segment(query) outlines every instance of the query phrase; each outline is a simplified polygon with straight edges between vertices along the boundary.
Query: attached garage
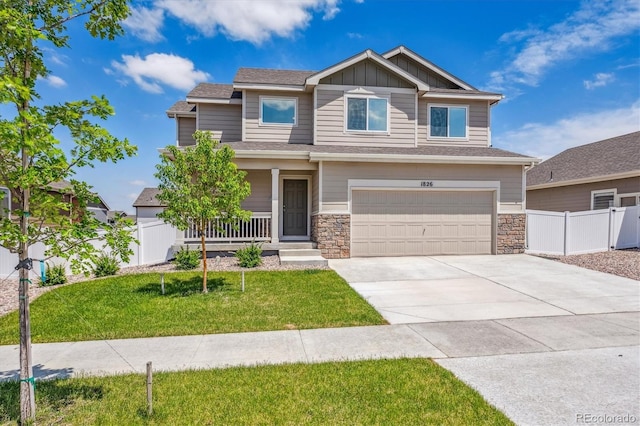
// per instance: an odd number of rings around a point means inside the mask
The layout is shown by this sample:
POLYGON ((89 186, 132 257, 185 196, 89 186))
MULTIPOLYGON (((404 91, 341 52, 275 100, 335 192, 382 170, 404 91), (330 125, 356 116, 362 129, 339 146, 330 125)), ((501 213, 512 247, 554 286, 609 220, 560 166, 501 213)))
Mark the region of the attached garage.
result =
POLYGON ((474 191, 390 190, 352 190, 351 241, 351 257, 380 256, 437 255, 446 254, 491 254, 493 250, 495 191, 474 191))

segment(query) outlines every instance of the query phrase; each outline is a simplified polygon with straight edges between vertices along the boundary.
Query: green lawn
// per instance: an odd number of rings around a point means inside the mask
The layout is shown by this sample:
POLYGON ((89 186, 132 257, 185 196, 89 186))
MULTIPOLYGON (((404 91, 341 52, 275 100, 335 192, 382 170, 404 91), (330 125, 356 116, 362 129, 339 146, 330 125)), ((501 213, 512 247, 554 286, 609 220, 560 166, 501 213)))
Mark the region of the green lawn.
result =
MULTIPOLYGON (((139 375, 74 379, 39 382, 36 390, 38 424, 105 425, 165 424, 170 425, 272 425, 328 424, 351 425, 512 425, 508 418, 491 406, 476 392, 455 378, 451 373, 427 359, 402 359, 318 364, 303 364, 155 374, 153 392, 154 412, 150 418, 146 413, 145 376, 139 375)), ((0 422, 13 422, 19 417, 18 382, 0 383, 0 422)))
MULTIPOLYGON (((62 287, 42 295, 31 304, 31 321, 32 339, 33 343, 179 335, 335 327, 384 324, 385 320, 334 272, 325 270, 303 270, 299 271, 250 271, 245 274, 245 292, 241 291, 240 272, 210 273, 208 282, 209 294, 201 294, 201 273, 185 272, 165 274, 166 295, 161 294, 159 273, 120 276, 84 282, 62 287)), ((19 343, 17 311, 0 318, 0 345, 19 343)))

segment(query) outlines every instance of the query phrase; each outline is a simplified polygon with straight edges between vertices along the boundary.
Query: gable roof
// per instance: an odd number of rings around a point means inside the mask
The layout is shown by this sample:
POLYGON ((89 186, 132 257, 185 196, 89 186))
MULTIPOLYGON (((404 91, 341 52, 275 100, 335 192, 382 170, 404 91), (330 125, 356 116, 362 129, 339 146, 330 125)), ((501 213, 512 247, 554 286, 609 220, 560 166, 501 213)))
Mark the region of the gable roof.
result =
POLYGON ((195 116, 197 106, 194 104, 190 104, 185 101, 178 101, 172 105, 166 112, 167 116, 170 118, 174 118, 178 115, 188 116, 193 115, 195 116))
POLYGON ((321 79, 331 75, 354 64, 367 59, 371 60, 384 68, 397 75, 416 86, 419 91, 425 91, 429 90, 429 86, 427 84, 406 71, 392 63, 370 49, 366 50, 332 66, 331 66, 308 77, 305 84, 313 86, 318 85, 321 79))
POLYGON ((165 207, 165 205, 159 201, 156 197, 159 192, 159 188, 144 188, 133 204, 133 207, 165 207))
POLYGON ((616 179, 626 177, 640 176, 640 131, 571 148, 541 163, 527 172, 527 188, 532 189, 557 186, 562 186, 601 180, 616 179))
POLYGON ((477 90, 476 88, 443 69, 416 53, 404 46, 401 45, 381 55, 386 59, 388 59, 399 54, 402 54, 408 57, 422 65, 426 68, 446 79, 451 81, 466 90, 477 90))
POLYGON ((207 83, 200 83, 187 94, 187 98, 206 98, 229 99, 240 99, 242 96, 241 92, 234 90, 233 85, 229 84, 207 83))

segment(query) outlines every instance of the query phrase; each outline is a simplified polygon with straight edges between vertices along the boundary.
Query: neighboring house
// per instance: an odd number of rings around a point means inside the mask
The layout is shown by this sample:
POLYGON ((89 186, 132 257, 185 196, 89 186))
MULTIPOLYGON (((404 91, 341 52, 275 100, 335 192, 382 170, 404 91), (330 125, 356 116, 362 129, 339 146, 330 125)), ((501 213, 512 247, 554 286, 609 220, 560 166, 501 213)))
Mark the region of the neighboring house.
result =
POLYGON ((568 149, 536 166, 527 172, 527 209, 558 211, 581 211, 640 205, 640 131, 568 149))
MULTIPOLYGON (((201 83, 167 111, 168 116, 176 120, 176 142, 178 146, 194 145, 193 132, 197 129, 211 131, 215 138, 235 149, 237 166, 247 171, 252 192, 242 206, 255 214, 240 234, 229 236, 207 233, 209 243, 261 239, 270 247, 283 248, 289 242, 314 242, 325 257, 514 253, 524 251, 525 219, 525 171, 539 160, 491 147, 491 110, 504 96, 479 90, 401 45, 383 55, 367 50, 320 71, 239 68, 232 84, 201 83)), ((184 242, 196 237, 186 232, 184 242)))
POLYGON ((87 206, 87 210, 93 214, 96 219, 103 223, 108 223, 110 209, 104 200, 99 195, 95 195, 97 196, 97 201, 89 202, 87 206))
POLYGON ((143 190, 133 204, 136 209, 136 222, 141 223, 150 222, 158 220, 157 214, 163 211, 165 207, 156 197, 159 191, 158 188, 144 188, 143 190))
MULTIPOLYGON (((106 215, 106 222, 111 225, 115 224, 115 223, 117 219, 126 218, 128 216, 126 212, 118 210, 109 210, 106 215)), ((131 219, 135 222, 135 218, 131 219)))
MULTIPOLYGON (((72 209, 77 208, 78 204, 74 197, 71 185, 71 183, 65 180, 60 180, 62 181, 54 182, 48 185, 49 191, 48 189, 49 194, 59 196, 61 200, 66 203, 71 203, 72 209)), ((20 208, 15 199, 10 196, 10 192, 8 188, 0 186, 0 191, 4 195, 0 201, 0 214, 4 215, 7 210, 12 212, 20 208)), ((69 216, 73 215, 74 211, 65 211, 60 213, 66 216, 69 216)), ((11 218, 14 218, 13 213, 11 218)))

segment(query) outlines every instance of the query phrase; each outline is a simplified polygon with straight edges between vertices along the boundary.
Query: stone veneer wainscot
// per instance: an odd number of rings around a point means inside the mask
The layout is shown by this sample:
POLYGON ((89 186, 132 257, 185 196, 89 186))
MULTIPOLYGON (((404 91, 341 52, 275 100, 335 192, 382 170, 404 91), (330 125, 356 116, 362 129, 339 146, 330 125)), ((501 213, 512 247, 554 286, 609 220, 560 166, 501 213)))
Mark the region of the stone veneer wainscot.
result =
POLYGON ((317 243, 317 247, 321 252, 322 256, 328 259, 350 258, 350 215, 346 214, 318 214, 311 217, 311 240, 317 243))
POLYGON ((525 238, 526 214, 498 214, 497 245, 497 254, 508 254, 523 253, 525 249, 525 238))

